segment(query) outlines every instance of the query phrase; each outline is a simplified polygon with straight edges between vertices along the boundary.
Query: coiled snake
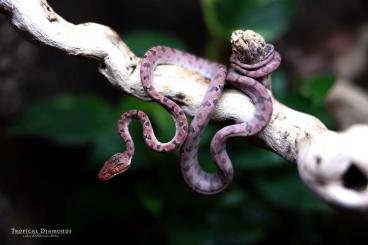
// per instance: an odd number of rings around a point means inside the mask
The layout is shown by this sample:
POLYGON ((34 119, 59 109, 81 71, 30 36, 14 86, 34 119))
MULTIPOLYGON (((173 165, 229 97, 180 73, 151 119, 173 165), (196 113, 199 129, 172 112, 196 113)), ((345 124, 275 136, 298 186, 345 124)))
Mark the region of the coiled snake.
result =
POLYGON ((159 142, 155 136, 149 118, 143 111, 131 110, 123 114, 118 123, 119 134, 127 146, 125 151, 114 155, 104 164, 98 175, 100 180, 107 180, 127 170, 130 165, 134 152, 134 144, 128 130, 128 126, 132 119, 138 119, 143 126, 143 133, 146 144, 155 151, 162 152, 173 151, 180 148, 180 161, 182 174, 188 185, 197 192, 204 194, 215 194, 226 188, 233 178, 233 169, 231 161, 226 151, 227 139, 231 137, 248 136, 253 135, 261 131, 268 123, 272 114, 272 99, 268 91, 256 78, 266 77, 280 65, 281 57, 271 44, 267 44, 268 52, 263 61, 251 65, 242 63, 233 56, 230 58, 231 68, 227 71, 226 67, 222 65, 173 48, 161 46, 154 47, 148 50, 141 62, 140 74, 143 87, 149 96, 155 101, 161 104, 175 118, 176 132, 172 140, 166 143, 159 142), (254 116, 245 122, 224 127, 216 133, 211 142, 211 155, 219 170, 215 173, 205 172, 198 163, 198 150, 200 138, 212 115, 215 107, 223 91, 225 80, 231 85, 237 88, 249 96, 255 105, 256 110, 254 116), (173 101, 157 92, 152 85, 152 74, 155 68, 162 64, 171 64, 191 69, 210 79, 209 86, 200 106, 189 127, 184 111, 173 101))

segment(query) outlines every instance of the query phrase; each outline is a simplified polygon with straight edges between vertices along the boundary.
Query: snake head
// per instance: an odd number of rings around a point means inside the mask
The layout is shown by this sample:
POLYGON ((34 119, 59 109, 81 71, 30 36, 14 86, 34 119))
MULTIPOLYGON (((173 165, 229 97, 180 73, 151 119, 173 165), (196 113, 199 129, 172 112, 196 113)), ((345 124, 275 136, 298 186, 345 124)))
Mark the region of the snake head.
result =
POLYGON ((106 180, 110 179, 115 176, 124 172, 129 168, 131 161, 131 157, 128 152, 124 152, 122 153, 118 153, 114 155, 108 160, 106 161, 98 174, 98 178, 101 180, 106 180))

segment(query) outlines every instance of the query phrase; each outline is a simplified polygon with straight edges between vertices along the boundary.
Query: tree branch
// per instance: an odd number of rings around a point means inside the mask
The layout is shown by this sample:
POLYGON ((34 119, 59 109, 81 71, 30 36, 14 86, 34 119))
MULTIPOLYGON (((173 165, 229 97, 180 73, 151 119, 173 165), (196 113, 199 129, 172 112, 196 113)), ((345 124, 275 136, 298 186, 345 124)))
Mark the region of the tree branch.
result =
MULTIPOLYGON (((302 178, 319 197, 331 204, 339 207, 362 210, 368 208, 367 182, 368 170, 368 156, 363 146, 364 135, 368 135, 368 126, 359 126, 342 133, 331 132, 315 117, 299 112, 287 107, 274 99, 274 110, 272 118, 268 126, 258 136, 268 148, 289 161, 297 163, 302 178), (350 183, 350 176, 346 177, 350 172, 351 166, 355 167, 361 175, 358 182, 354 180, 350 183)), ((86 23, 77 25, 71 24, 55 13, 45 0, 0 0, 0 12, 5 14, 15 29, 28 39, 39 44, 55 48, 66 54, 78 56, 97 61, 99 72, 105 76, 110 83, 117 86, 127 93, 145 100, 149 99, 141 85, 139 73, 140 58, 135 55, 120 38, 118 34, 109 27, 93 23, 86 23)), ((184 110, 188 115, 194 115, 207 89, 208 81, 205 77, 186 69, 171 65, 160 65, 154 73, 153 82, 156 89, 161 93, 181 103, 184 110)), ((249 98, 235 89, 227 89, 222 96, 212 119, 219 121, 231 119, 241 123, 253 116, 254 107, 249 98)))

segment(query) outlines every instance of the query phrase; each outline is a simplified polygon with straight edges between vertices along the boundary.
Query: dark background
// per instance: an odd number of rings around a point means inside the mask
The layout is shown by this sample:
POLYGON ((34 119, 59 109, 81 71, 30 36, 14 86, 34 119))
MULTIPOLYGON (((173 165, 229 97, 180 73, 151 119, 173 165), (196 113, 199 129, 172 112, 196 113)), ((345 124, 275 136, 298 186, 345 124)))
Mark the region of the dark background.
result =
MULTIPOLYGON (((95 178, 103 162, 113 154, 125 148, 116 133, 116 122, 122 112, 135 108, 143 109, 151 115, 160 139, 167 140, 173 135, 174 125, 167 113, 154 103, 144 102, 122 93, 97 72, 96 65, 89 61, 64 55, 55 50, 34 46, 20 37, 10 26, 4 17, 0 17, 0 244, 82 244, 93 241, 106 243, 113 238, 123 244, 320 244, 328 242, 335 244, 365 244, 368 238, 365 215, 332 210, 310 193, 299 178, 296 167, 272 153, 254 147, 244 139, 231 140, 228 147, 235 169, 234 183, 224 192, 214 196, 202 196, 191 191, 182 179, 179 169, 177 153, 162 155, 151 151, 143 144, 140 125, 136 123, 131 126, 137 148, 130 170, 106 183, 95 178), (11 227, 24 228, 72 229, 72 235, 64 235, 59 238, 25 239, 10 234, 11 227)), ((323 101, 336 76, 334 58, 351 46, 367 21, 367 4, 364 0, 322 1, 262 0, 252 1, 230 0, 143 1, 103 0, 53 1, 48 2, 60 16, 73 23, 94 22, 108 25, 118 32, 136 54, 141 56, 151 46, 163 44, 186 50, 199 55, 226 63, 229 52, 228 37, 235 28, 252 29, 263 34, 267 41, 274 43, 283 57, 283 64, 273 76, 273 90, 276 98, 291 107, 317 116, 331 128, 336 128, 335 123, 326 112, 323 101)), ((210 125, 203 138, 200 158, 204 168, 210 171, 214 169, 210 161, 208 145, 212 135, 221 125, 210 125)), ((356 83, 365 88, 366 74, 356 76, 356 83)))

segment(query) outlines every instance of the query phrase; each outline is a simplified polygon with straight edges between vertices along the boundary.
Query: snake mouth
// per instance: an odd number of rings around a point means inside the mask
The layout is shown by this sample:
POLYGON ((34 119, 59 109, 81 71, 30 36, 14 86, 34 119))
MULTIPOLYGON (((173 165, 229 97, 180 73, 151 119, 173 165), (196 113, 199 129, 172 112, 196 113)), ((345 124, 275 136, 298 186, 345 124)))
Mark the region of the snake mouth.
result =
POLYGON ((121 173, 125 172, 130 166, 130 164, 120 164, 112 168, 109 164, 105 164, 98 174, 98 179, 101 180, 105 181, 110 179, 121 173))
POLYGON ((108 160, 104 163, 99 173, 98 174, 98 179, 103 180, 108 180, 114 177, 119 174, 124 172, 129 168, 131 161, 131 156, 129 153, 125 152, 123 153, 118 153, 114 155, 108 160))

